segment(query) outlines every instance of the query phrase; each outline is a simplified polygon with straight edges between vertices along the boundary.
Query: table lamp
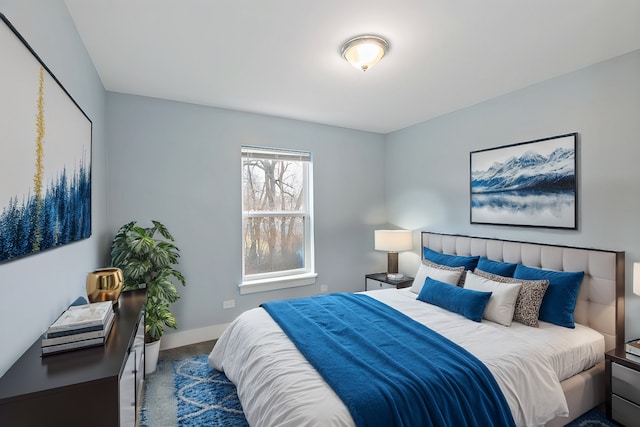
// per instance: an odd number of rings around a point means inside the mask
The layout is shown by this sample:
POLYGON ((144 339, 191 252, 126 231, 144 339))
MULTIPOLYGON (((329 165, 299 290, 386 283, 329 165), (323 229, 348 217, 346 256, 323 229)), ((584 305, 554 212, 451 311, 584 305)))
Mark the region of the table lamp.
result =
POLYGON ((404 276, 398 273, 398 252, 412 249, 412 233, 408 230, 375 230, 374 235, 374 250, 386 251, 388 254, 387 277, 392 280, 398 280, 404 276))

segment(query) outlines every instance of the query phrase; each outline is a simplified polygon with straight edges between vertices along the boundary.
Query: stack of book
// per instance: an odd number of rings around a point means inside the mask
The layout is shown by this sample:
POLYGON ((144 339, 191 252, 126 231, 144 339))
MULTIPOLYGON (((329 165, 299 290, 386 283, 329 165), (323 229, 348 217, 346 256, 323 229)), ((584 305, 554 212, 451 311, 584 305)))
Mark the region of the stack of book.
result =
POLYGON ((103 345, 108 337, 115 317, 112 301, 70 306, 48 329, 43 336, 41 346, 43 356, 71 350, 103 345))
POLYGON ((632 354, 636 356, 640 356, 640 340, 632 340, 634 341, 627 342, 626 345, 626 352, 630 354, 632 354))

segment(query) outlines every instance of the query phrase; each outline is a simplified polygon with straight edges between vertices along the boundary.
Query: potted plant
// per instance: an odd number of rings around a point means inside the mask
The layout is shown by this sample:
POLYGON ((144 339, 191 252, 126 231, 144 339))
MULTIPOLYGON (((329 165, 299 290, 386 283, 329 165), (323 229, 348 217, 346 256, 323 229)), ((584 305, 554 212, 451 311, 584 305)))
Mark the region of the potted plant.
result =
POLYGON ((120 227, 113 240, 111 247, 111 262, 113 267, 121 268, 123 275, 123 291, 147 287, 147 298, 145 308, 145 372, 150 373, 155 371, 161 338, 164 332, 165 327, 177 328, 176 319, 168 307, 180 298, 174 282, 179 282, 185 287, 185 277, 173 267, 178 264, 179 250, 174 244, 174 239, 165 226, 157 221, 152 221, 153 227, 143 228, 133 221, 120 227))

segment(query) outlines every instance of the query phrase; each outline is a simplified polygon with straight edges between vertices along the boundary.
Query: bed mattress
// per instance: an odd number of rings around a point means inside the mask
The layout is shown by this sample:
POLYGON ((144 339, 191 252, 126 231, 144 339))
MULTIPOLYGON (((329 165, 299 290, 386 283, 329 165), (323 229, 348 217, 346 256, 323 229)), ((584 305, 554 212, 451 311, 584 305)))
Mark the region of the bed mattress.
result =
MULTIPOLYGON (((507 400, 517 426, 535 426, 542 425, 554 418, 568 415, 567 405, 559 382, 601 362, 604 352, 604 337, 597 332, 578 323, 574 330, 541 322, 539 328, 532 328, 514 322, 509 328, 483 319, 481 323, 474 322, 435 306, 416 300, 416 295, 408 290, 385 289, 366 293, 372 297, 389 305, 464 347, 484 363, 494 376, 507 400)), ((237 385, 239 397, 249 424, 255 426, 354 426, 353 420, 344 404, 300 353, 280 328, 262 308, 256 308, 242 314, 231 324, 218 341, 209 356, 209 364, 216 369, 224 371, 228 378, 237 385)))

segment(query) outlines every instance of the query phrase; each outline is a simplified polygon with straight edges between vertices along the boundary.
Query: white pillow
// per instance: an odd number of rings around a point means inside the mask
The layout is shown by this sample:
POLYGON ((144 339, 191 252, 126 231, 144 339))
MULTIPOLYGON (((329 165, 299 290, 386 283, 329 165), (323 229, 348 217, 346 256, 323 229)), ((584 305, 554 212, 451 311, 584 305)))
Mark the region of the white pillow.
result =
POLYGON ((422 261, 416 274, 410 291, 414 293, 419 294, 427 277, 431 277, 433 279, 456 286, 462 274, 460 271, 456 271, 439 269, 426 265, 422 261))
POLYGON ((477 275, 470 271, 467 271, 465 281, 464 288, 485 292, 493 292, 486 306, 483 316, 486 319, 509 327, 512 323, 516 302, 519 294, 521 283, 503 283, 494 281, 477 275))

